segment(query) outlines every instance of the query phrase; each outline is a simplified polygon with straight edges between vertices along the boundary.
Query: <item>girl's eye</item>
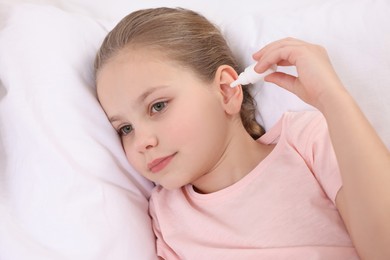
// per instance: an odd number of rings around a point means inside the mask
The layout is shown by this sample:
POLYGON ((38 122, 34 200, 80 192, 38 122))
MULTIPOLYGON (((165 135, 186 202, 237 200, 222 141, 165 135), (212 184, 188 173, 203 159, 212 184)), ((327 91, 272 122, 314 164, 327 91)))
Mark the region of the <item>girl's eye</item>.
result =
POLYGON ((119 130, 119 134, 122 136, 124 136, 132 132, 133 131, 133 127, 130 125, 126 125, 122 127, 119 130))
POLYGON ((166 107, 167 103, 166 101, 161 101, 163 102, 158 102, 152 105, 151 109, 151 113, 155 113, 160 112, 166 107))

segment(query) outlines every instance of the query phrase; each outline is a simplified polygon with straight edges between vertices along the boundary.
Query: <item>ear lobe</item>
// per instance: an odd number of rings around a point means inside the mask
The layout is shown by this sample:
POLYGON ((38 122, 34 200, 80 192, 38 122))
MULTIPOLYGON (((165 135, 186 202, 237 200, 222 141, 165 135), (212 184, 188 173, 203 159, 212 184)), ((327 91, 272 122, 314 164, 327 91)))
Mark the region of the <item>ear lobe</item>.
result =
POLYGON ((219 90, 222 96, 223 107, 224 107, 226 113, 231 115, 239 113, 240 111, 243 98, 242 88, 240 85, 236 87, 232 88, 230 87, 230 83, 237 79, 238 75, 236 71, 230 66, 226 65, 223 65, 218 68, 215 80, 219 87, 219 90))

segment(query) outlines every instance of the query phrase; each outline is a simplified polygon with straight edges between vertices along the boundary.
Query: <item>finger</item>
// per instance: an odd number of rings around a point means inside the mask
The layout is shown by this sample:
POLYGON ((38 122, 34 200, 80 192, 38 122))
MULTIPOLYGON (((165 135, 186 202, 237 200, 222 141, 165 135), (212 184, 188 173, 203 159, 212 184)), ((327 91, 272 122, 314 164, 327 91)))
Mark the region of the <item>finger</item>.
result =
POLYGON ((275 64, 286 66, 296 65, 297 60, 299 56, 301 56, 304 50, 300 44, 295 44, 293 45, 286 45, 270 50, 263 54, 263 55, 254 68, 256 72, 262 73, 271 66, 275 64))
POLYGON ((282 47, 283 46, 290 44, 303 44, 304 42, 300 40, 290 37, 286 38, 284 38, 270 43, 266 45, 261 49, 252 55, 252 56, 254 60, 258 60, 261 59, 262 55, 267 52, 273 49, 282 47))
POLYGON ((307 44, 301 41, 293 39, 288 39, 286 40, 282 40, 266 47, 265 49, 261 50, 261 55, 256 66, 255 67, 255 71, 262 73, 275 63, 279 66, 287 66, 296 65, 296 54, 300 54, 303 50, 302 46, 307 45, 307 44), (290 58, 295 57, 294 60, 290 58))
POLYGON ((284 60, 279 62, 276 64, 279 66, 291 66, 293 65, 289 62, 284 60))
POLYGON ((257 52, 252 55, 252 56, 255 60, 259 60, 265 52, 266 52, 273 48, 276 48, 284 42, 288 41, 288 38, 284 38, 284 39, 277 40, 270 43, 269 43, 262 48, 257 52))
POLYGON ((267 82, 273 83, 295 94, 296 94, 295 91, 298 79, 297 77, 284 73, 280 72, 277 72, 270 74, 263 79, 267 82))

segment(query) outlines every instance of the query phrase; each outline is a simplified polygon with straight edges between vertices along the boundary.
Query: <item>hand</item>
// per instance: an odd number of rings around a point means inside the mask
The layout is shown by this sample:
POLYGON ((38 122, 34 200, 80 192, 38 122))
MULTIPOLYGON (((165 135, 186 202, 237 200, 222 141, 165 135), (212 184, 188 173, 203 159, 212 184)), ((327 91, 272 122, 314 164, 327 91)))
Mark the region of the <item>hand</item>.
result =
POLYGON ((284 88, 293 93, 307 103, 321 110, 320 107, 326 105, 327 101, 336 95, 340 95, 340 91, 346 92, 332 66, 326 51, 323 47, 292 38, 286 38, 269 44, 254 54, 253 58, 258 61, 254 71, 261 73, 268 69, 271 65, 276 64, 279 66, 296 66, 298 77, 279 72, 268 75, 264 80, 276 84, 284 88))

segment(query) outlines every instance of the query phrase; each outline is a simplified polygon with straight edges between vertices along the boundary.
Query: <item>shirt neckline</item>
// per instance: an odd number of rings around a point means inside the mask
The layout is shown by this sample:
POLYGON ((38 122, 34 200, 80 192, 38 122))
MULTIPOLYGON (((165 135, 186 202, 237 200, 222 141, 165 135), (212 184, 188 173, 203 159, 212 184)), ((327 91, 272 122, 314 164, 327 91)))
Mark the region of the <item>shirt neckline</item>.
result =
MULTIPOLYGON (((255 178, 264 171, 265 168, 272 162, 279 152, 280 146, 278 141, 277 141, 272 151, 253 169, 245 176, 235 183, 229 186, 218 191, 212 193, 204 194, 199 193, 194 190, 193 185, 189 184, 184 187, 184 189, 188 194, 191 199, 201 201, 212 201, 225 199, 229 197, 234 195, 234 193, 244 188, 252 182, 254 178, 255 178)), ((282 130, 283 116, 272 128, 256 141, 266 144, 271 144, 275 142, 281 134, 282 130)))

